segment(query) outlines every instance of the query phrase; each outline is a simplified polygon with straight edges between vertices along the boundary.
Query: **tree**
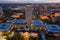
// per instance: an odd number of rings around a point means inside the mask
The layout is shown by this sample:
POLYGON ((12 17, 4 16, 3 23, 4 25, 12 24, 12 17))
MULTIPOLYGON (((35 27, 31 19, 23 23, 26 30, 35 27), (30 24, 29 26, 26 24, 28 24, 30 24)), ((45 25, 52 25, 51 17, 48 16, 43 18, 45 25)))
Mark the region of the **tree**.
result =
POLYGON ((30 40, 38 40, 38 38, 36 37, 31 36, 29 39, 30 40))
POLYGON ((18 33, 16 34, 12 37, 7 36, 6 39, 9 40, 24 40, 23 36, 22 36, 18 33))

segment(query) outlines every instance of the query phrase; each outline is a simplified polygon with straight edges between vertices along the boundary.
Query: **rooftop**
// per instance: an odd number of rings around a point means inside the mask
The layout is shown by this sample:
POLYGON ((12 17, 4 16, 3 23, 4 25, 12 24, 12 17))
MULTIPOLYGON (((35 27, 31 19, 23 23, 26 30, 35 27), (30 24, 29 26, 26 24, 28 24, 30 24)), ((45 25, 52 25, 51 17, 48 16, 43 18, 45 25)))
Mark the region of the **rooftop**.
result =
POLYGON ((60 22, 60 17, 56 16, 58 17, 54 17, 54 18, 56 22, 60 22))
POLYGON ((56 24, 47 24, 46 26, 47 32, 58 33, 60 33, 60 26, 56 24))
POLYGON ((1 23, 0 26, 0 31, 5 31, 9 30, 12 26, 12 24, 5 23, 1 23))
POLYGON ((35 26, 44 26, 44 24, 42 20, 32 20, 32 24, 35 26))
POLYGON ((18 19, 17 21, 16 19, 16 23, 27 23, 27 21, 22 19, 18 19))
MULTIPOLYGON (((44 26, 44 24, 42 20, 33 20, 31 21, 34 26, 44 26)), ((19 19, 15 22, 18 23, 27 23, 27 21, 25 20, 19 19)))
POLYGON ((34 30, 26 30, 22 29, 24 30, 19 29, 15 29, 15 32, 27 32, 32 33, 32 32, 36 33, 40 33, 40 31, 34 30))

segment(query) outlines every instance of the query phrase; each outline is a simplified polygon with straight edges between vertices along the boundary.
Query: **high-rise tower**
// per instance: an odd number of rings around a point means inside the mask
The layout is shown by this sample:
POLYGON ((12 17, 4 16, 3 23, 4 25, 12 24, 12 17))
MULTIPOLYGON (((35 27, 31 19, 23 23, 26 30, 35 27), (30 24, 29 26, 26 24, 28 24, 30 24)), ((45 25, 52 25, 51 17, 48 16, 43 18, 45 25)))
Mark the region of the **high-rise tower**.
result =
POLYGON ((32 6, 31 5, 27 5, 25 8, 26 15, 27 25, 30 25, 32 18, 32 6))
POLYGON ((3 9, 4 8, 0 7, 0 14, 3 14, 3 9))

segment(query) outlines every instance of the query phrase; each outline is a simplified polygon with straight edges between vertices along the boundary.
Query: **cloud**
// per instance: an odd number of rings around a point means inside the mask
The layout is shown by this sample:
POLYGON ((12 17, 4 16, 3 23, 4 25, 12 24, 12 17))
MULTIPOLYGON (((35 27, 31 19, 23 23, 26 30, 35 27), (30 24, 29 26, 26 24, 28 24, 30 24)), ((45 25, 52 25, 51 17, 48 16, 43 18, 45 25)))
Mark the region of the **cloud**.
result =
POLYGON ((60 0, 0 0, 0 4, 2 2, 11 2, 15 3, 16 1, 16 3, 25 2, 36 2, 39 3, 37 2, 42 3, 58 3, 59 2, 60 4, 60 0))

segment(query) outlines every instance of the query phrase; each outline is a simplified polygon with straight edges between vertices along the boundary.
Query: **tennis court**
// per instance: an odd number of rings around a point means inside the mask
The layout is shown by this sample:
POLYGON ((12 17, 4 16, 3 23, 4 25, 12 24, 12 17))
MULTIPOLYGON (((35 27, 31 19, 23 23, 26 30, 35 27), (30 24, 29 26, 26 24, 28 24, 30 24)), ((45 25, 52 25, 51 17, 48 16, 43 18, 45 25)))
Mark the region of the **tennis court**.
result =
POLYGON ((52 24, 47 24, 49 25, 46 25, 47 32, 59 33, 60 33, 60 26, 55 24, 56 25, 52 24))
POLYGON ((0 31, 5 31, 9 30, 12 26, 12 24, 5 23, 1 23, 0 26, 0 31))

